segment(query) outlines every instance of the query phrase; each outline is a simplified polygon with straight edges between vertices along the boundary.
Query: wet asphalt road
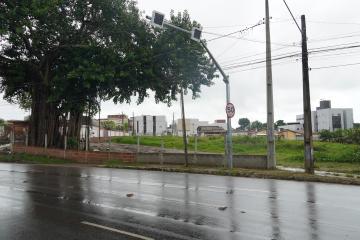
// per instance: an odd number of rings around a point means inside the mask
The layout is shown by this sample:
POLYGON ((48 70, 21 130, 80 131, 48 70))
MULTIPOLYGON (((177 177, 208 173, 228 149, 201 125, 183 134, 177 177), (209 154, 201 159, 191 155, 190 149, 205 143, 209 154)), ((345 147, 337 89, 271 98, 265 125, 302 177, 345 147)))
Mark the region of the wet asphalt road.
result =
POLYGON ((360 239, 360 187, 311 183, 187 174, 76 167, 63 167, 5 164, 0 164, 0 239, 112 239, 263 239, 314 239, 319 240, 360 239), (135 194, 128 198, 129 193, 135 194))

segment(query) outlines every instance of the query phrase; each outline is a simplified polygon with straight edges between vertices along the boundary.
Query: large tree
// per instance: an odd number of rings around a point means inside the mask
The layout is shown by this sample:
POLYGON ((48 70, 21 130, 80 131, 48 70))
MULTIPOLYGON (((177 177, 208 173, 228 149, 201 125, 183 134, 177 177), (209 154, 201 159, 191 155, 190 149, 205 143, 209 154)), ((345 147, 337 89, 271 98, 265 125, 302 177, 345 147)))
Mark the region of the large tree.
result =
POLYGON ((245 130, 249 128, 250 126, 250 120, 247 118, 240 118, 238 122, 239 125, 241 130, 245 130))
MULTIPOLYGON (((147 97, 149 89, 155 92, 155 100, 170 103, 176 96, 180 88, 192 90, 194 98, 199 94, 201 85, 210 85, 216 71, 199 44, 190 40, 188 35, 171 30, 159 31, 151 29, 139 12, 133 0, 89 0, 85 1, 69 0, 31 0, 27 1, 15 0, 5 0, 0 3, 0 72, 1 82, 0 91, 5 92, 5 99, 11 102, 19 103, 21 107, 31 109, 30 128, 30 144, 39 146, 43 144, 44 134, 48 135, 49 146, 60 146, 67 128, 69 137, 78 138, 83 114, 92 115, 98 110, 98 100, 106 100, 113 99, 115 103, 130 101, 132 96, 137 95, 139 104, 147 97)), ((199 24, 191 21, 187 12, 170 16, 173 23, 188 29, 199 24)))

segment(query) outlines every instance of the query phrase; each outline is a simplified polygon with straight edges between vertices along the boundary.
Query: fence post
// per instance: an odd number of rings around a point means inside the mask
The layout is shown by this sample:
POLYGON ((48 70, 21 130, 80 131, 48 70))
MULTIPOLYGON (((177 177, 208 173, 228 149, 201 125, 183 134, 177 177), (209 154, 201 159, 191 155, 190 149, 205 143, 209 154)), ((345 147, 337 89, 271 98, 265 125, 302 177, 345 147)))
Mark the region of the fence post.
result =
POLYGON ((164 159, 163 152, 164 154, 164 141, 162 138, 161 143, 160 158, 160 164, 163 165, 164 159))
POLYGON ((46 132, 45 137, 45 145, 44 143, 45 148, 45 152, 47 157, 49 157, 48 154, 47 147, 48 149, 48 136, 46 132))
POLYGON ((137 153, 141 152, 140 151, 140 137, 138 134, 137 139, 137 153))
POLYGON ((27 153, 28 143, 28 131, 26 131, 25 134, 25 153, 27 153))
POLYGON ((194 150, 194 160, 196 164, 197 162, 197 157, 198 143, 198 137, 196 133, 195 135, 195 141, 194 145, 195 143, 194 150))
POLYGON ((64 139, 64 161, 66 159, 66 155, 67 145, 67 137, 65 134, 64 139))
POLYGON ((14 139, 15 141, 14 136, 14 130, 12 130, 10 134, 10 148, 12 155, 14 152, 14 141, 15 143, 14 139))
POLYGON ((111 131, 110 129, 109 134, 108 149, 108 161, 110 161, 110 157, 111 145, 111 131))

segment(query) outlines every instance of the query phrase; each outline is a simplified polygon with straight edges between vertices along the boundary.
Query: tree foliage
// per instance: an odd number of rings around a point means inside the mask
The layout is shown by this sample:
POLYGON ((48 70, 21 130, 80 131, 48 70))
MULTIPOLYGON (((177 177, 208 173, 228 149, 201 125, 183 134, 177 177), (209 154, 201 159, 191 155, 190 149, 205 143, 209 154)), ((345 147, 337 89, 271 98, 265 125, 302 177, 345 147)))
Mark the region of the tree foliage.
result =
POLYGON ((286 125, 285 121, 283 120, 277 120, 274 125, 275 125, 275 129, 278 130, 279 127, 282 126, 286 125))
POLYGON ((339 129, 333 132, 332 132, 328 130, 322 130, 320 133, 320 139, 321 141, 334 142, 340 143, 355 144, 360 144, 360 129, 347 129, 345 130, 339 129))
POLYGON ((238 122, 239 125, 241 130, 245 130, 249 128, 250 126, 250 120, 247 118, 240 118, 238 122))
POLYGON ((101 123, 101 127, 105 128, 107 130, 118 130, 118 128, 115 122, 110 120, 106 121, 105 121, 101 123))
POLYGON ((255 130, 259 131, 264 129, 264 124, 257 120, 251 123, 251 127, 249 127, 253 130, 255 130))
MULTIPOLYGON (((90 0, 86 1, 68 0, 51 0, 47 1, 37 0, 21 1, 5 0, 0 3, 0 40, 2 44, 0 51, 0 91, 4 93, 5 99, 31 111, 30 126, 30 145, 43 145, 44 134, 48 134, 48 146, 57 146, 66 134, 78 140, 83 114, 94 115, 98 109, 99 100, 112 100, 116 103, 130 102, 132 96, 137 96, 137 102, 141 103, 149 94, 148 90, 155 91, 155 101, 161 101, 170 104, 181 88, 191 90, 194 97, 199 96, 201 84, 210 86, 214 77, 215 69, 199 44, 190 40, 188 35, 169 29, 160 31, 152 29, 141 15, 134 0, 90 0)), ((181 14, 171 14, 171 22, 187 29, 200 24, 191 21, 188 12, 181 14)))

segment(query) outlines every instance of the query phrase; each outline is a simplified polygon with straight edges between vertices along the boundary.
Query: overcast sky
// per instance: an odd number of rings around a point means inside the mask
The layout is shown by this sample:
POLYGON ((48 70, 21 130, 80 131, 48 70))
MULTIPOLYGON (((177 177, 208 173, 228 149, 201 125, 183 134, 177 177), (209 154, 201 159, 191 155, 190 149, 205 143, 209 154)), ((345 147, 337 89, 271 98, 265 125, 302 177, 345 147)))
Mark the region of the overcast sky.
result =
MULTIPOLYGON (((309 50, 322 47, 339 47, 360 44, 360 0, 286 0, 300 23, 300 14, 305 14, 307 19, 307 27, 309 43, 309 50)), ((138 0, 138 7, 148 15, 155 9, 168 15, 171 10, 179 11, 188 10, 192 18, 202 24, 206 33, 202 36, 209 41, 216 36, 208 33, 225 34, 249 27, 263 19, 265 13, 263 0, 138 0)), ((311 99, 312 109, 318 106, 320 99, 328 99, 332 101, 332 106, 354 108, 354 122, 360 122, 360 106, 359 102, 360 86, 360 65, 355 65, 332 68, 314 69, 320 67, 333 66, 360 63, 360 49, 355 48, 346 50, 310 55, 309 64, 313 69, 310 73, 311 99)), ((252 121, 256 120, 265 121, 266 117, 265 71, 264 64, 226 70, 230 76, 231 88, 231 100, 236 108, 236 114, 233 121, 233 126, 237 126, 237 118, 248 117, 252 121)), ((273 69, 275 120, 282 119, 288 122, 295 121, 296 114, 302 114, 302 82, 301 59, 295 57, 273 62, 273 69)), ((265 26, 261 25, 246 33, 232 35, 238 38, 224 38, 209 42, 208 46, 223 67, 265 59, 265 26)), ((282 0, 270 0, 270 14, 272 18, 271 31, 273 56, 301 51, 300 42, 300 33, 290 16, 282 0)), ((209 88, 203 87, 200 99, 193 100, 190 95, 185 98, 186 117, 209 121, 225 118, 225 85, 220 78, 215 80, 215 84, 209 88)), ((164 104, 155 104, 153 98, 149 98, 142 105, 130 104, 115 105, 109 102, 103 104, 102 118, 107 115, 120 113, 140 115, 144 114, 153 115, 166 115, 170 124, 174 111, 176 119, 180 117, 180 106, 178 102, 174 102, 172 106, 168 107, 164 104)), ((7 103, 0 98, 0 118, 11 119, 22 119, 26 114, 16 106, 7 103)))

